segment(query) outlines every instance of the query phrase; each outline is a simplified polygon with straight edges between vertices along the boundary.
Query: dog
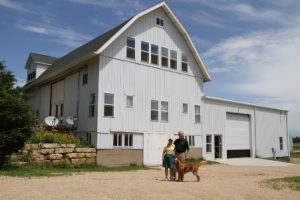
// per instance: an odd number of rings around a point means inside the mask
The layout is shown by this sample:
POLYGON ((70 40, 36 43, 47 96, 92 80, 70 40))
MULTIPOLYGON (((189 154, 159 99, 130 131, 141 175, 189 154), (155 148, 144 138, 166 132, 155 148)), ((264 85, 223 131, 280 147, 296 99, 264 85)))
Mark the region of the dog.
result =
POLYGON ((184 163, 179 160, 176 157, 173 162, 174 162, 175 167, 178 173, 178 180, 176 181, 180 181, 183 182, 184 178, 184 174, 190 172, 192 172, 197 178, 198 183, 200 181, 200 177, 198 173, 198 171, 199 167, 207 163, 206 161, 200 161, 202 162, 195 164, 197 163, 184 163))

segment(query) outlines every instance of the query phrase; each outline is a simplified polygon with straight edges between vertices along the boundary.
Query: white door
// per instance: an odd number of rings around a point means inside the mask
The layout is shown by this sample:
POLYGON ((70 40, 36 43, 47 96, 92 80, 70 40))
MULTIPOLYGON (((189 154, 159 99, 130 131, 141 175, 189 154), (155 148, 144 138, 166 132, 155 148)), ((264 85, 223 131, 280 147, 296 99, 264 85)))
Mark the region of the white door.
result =
POLYGON ((250 155, 250 122, 249 115, 237 114, 231 113, 227 113, 226 116, 226 131, 225 135, 226 137, 226 141, 225 141, 227 153, 227 157, 249 157, 250 155))
POLYGON ((143 159, 144 165, 150 166, 157 165, 161 165, 162 163, 162 152, 165 145, 166 147, 166 145, 168 141, 168 136, 165 134, 151 133, 145 133, 144 136, 144 140, 143 159))

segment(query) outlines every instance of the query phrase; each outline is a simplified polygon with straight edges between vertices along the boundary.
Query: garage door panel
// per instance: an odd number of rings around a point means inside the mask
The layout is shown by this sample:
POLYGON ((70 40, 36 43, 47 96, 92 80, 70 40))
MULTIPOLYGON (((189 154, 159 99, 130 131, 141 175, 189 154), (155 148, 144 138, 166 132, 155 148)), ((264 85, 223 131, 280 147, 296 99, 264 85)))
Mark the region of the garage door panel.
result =
MULTIPOLYGON (((227 113, 226 116, 226 144, 226 148, 227 150, 241 150, 241 152, 246 150, 250 150, 250 120, 248 115, 236 114, 231 113, 227 113)), ((248 154, 244 154, 242 155, 246 155, 248 154)))

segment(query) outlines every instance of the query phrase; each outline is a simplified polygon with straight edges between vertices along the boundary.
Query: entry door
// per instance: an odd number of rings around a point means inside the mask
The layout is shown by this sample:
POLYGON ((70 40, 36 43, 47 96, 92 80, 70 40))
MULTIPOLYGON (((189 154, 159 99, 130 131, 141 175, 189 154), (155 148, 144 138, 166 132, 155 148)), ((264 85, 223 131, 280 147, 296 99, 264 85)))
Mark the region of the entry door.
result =
POLYGON ((222 158, 222 136, 220 135, 215 135, 214 138, 214 146, 215 154, 215 158, 222 158))

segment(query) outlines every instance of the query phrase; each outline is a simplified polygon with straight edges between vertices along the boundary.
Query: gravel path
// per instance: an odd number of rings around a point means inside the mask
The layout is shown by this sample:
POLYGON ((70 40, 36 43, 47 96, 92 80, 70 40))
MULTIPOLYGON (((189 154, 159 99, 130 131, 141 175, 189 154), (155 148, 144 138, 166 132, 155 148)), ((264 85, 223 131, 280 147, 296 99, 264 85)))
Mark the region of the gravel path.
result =
POLYGON ((54 200, 89 200, 122 199, 126 200, 143 199, 181 199, 220 199, 224 200, 243 199, 279 199, 290 200, 295 199, 299 200, 300 192, 288 190, 284 190, 276 191, 260 185, 259 182, 265 179, 282 177, 300 175, 300 165, 296 165, 283 167, 257 167, 233 166, 220 164, 220 165, 205 166, 200 168, 201 183, 195 182, 195 178, 191 173, 187 174, 183 183, 164 181, 163 170, 147 170, 131 172, 88 173, 70 176, 34 178, 26 178, 0 177, 0 200, 54 200))

